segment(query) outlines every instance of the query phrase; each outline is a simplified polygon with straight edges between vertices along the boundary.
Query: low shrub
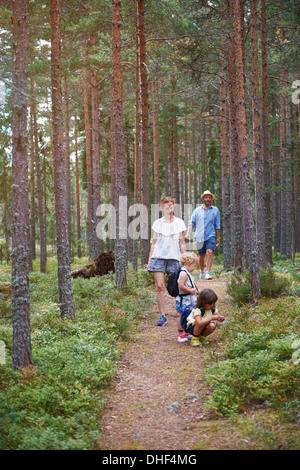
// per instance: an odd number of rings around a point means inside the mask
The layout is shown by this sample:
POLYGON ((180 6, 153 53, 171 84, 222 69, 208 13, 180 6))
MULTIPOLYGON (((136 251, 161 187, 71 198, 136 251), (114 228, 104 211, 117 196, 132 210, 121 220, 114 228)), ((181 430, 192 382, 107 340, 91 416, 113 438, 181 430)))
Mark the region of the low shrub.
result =
MULTIPOLYGON (((266 269, 259 269, 260 278, 261 292, 263 297, 272 298, 289 294, 291 282, 288 278, 278 274, 270 267, 266 269)), ((250 302, 252 299, 250 281, 250 274, 247 270, 242 273, 233 275, 227 286, 227 291, 234 301, 239 305, 250 302)))
MULTIPOLYGON (((76 450, 97 449, 100 430, 99 418, 103 407, 106 391, 115 373, 121 342, 131 340, 131 331, 135 331, 139 316, 147 306, 154 301, 154 293, 151 287, 150 277, 143 271, 130 272, 127 289, 115 289, 113 274, 89 279, 72 279, 75 320, 61 320, 58 301, 57 274, 53 271, 44 274, 34 271, 30 273, 32 360, 33 366, 14 372, 11 367, 12 326, 10 317, 0 317, 0 339, 5 342, 7 356, 6 365, 0 365, 0 450, 76 450)), ((48 260, 48 270, 56 268, 56 262, 48 260)))
POLYGON ((241 308, 235 310, 230 319, 219 332, 224 348, 219 361, 206 367, 204 377, 211 389, 211 394, 206 403, 207 408, 217 414, 225 416, 230 416, 256 404, 273 407, 277 412, 285 415, 285 419, 296 422, 299 418, 299 398, 300 370, 295 351, 295 347, 300 344, 299 298, 293 297, 271 299, 262 299, 258 307, 252 308, 246 305, 241 308))

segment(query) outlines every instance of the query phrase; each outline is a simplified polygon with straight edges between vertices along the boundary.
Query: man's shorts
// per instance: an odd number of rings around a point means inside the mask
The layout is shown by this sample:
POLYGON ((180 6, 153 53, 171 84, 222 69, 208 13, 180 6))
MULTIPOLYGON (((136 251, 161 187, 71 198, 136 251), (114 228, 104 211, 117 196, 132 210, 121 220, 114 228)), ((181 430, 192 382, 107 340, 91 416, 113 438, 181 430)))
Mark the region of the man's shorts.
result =
POLYGON ((171 259, 171 260, 166 259, 152 258, 151 259, 148 267, 148 271, 153 272, 158 272, 171 273, 175 271, 180 268, 180 264, 178 260, 171 259))
MULTIPOLYGON (((205 254, 207 249, 211 249, 214 251, 216 247, 216 241, 215 237, 212 237, 205 241, 204 240, 202 247, 198 249, 197 250, 198 255, 203 254, 205 254)), ((202 244, 198 243, 198 247, 199 246, 202 244)))

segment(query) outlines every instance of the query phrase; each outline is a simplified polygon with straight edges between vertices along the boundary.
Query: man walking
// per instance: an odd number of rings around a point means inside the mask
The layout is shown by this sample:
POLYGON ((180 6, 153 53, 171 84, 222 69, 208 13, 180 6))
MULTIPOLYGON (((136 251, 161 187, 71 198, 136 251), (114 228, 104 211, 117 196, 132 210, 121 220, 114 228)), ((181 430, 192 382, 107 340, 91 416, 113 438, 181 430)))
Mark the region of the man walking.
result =
POLYGON ((199 256, 200 271, 200 279, 206 279, 204 280, 212 279, 210 272, 211 270, 213 258, 213 253, 216 247, 220 245, 220 213, 217 207, 212 205, 212 201, 216 198, 211 192, 207 190, 200 196, 204 204, 195 209, 192 214, 191 220, 188 226, 186 238, 188 240, 193 229, 196 229, 195 238, 197 248, 197 252, 199 256), (207 257, 206 262, 206 273, 205 270, 205 256, 207 257))

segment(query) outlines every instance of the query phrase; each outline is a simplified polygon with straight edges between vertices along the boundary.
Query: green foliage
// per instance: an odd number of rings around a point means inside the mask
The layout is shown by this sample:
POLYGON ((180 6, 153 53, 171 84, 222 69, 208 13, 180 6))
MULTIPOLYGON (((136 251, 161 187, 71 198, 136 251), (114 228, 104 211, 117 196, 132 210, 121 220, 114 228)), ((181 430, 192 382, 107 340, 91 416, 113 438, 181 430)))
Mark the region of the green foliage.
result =
POLYGON ((212 391, 211 396, 207 399, 206 407, 218 414, 229 416, 233 415, 255 405, 271 407, 292 421, 297 419, 297 415, 300 411, 299 395, 300 373, 299 365, 293 360, 296 341, 300 336, 299 309, 299 299, 290 297, 269 300, 265 299, 254 309, 248 306, 235 310, 231 320, 221 329, 221 340, 225 341, 225 349, 219 362, 206 367, 204 376, 212 391))
MULTIPOLYGON (((274 270, 270 267, 265 269, 260 269, 260 278, 262 297, 272 298, 282 295, 285 295, 289 293, 290 282, 289 278, 276 274, 274 270)), ((227 291, 236 304, 241 305, 251 301, 251 296, 250 275, 248 271, 245 271, 240 274, 234 274, 230 280, 227 287, 227 291)))
MULTIPOLYGON (((75 450, 97 449, 97 440, 99 436, 99 416, 103 407, 106 390, 114 375, 122 341, 131 339, 131 331, 136 331, 139 315, 153 299, 153 293, 150 282, 146 282, 148 276, 145 270, 140 270, 136 273, 130 270, 128 288, 120 291, 115 289, 113 275, 98 277, 87 280, 79 278, 72 280, 75 311, 75 320, 61 320, 58 303, 56 271, 45 274, 34 272, 30 273, 32 346, 33 365, 14 373, 11 368, 11 353, 12 335, 11 320, 6 317, 0 319, 0 339, 6 343, 7 364, 0 366, 0 449, 75 450)), ((56 263, 50 259, 48 266, 56 268, 56 263)))

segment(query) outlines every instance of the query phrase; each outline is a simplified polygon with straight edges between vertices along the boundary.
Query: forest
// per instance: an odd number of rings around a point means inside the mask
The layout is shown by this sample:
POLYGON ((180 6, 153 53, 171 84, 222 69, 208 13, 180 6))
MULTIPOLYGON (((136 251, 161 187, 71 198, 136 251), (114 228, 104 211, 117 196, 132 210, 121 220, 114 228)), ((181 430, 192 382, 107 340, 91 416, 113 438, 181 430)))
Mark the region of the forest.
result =
MULTIPOLYGON (((300 246, 299 161, 300 112, 299 3, 293 0, 42 0, 0 0, 0 396, 0 449, 97 449, 98 416, 102 413, 107 390, 118 368, 119 342, 130 342, 132 328, 155 303, 154 280, 146 268, 151 244, 153 220, 159 216, 159 202, 165 195, 176 198, 175 214, 188 224, 193 210, 202 203, 201 195, 206 189, 215 194, 215 203, 221 214, 221 245, 215 250, 213 267, 215 280, 226 279, 227 291, 231 298, 232 330, 224 329, 220 339, 226 343, 215 366, 215 374, 223 374, 223 385, 208 405, 230 419, 255 400, 275 410, 274 437, 266 439, 272 425, 265 421, 264 442, 267 448, 299 448, 299 293, 300 246), (229 361, 238 359, 250 376, 240 377, 237 364, 229 367, 229 361), (244 384, 232 386, 235 372, 244 384), (263 326, 257 325, 253 315, 259 315, 263 326), (256 387, 246 388, 252 380, 256 387)), ((216 385, 211 363, 206 383, 216 385)))

